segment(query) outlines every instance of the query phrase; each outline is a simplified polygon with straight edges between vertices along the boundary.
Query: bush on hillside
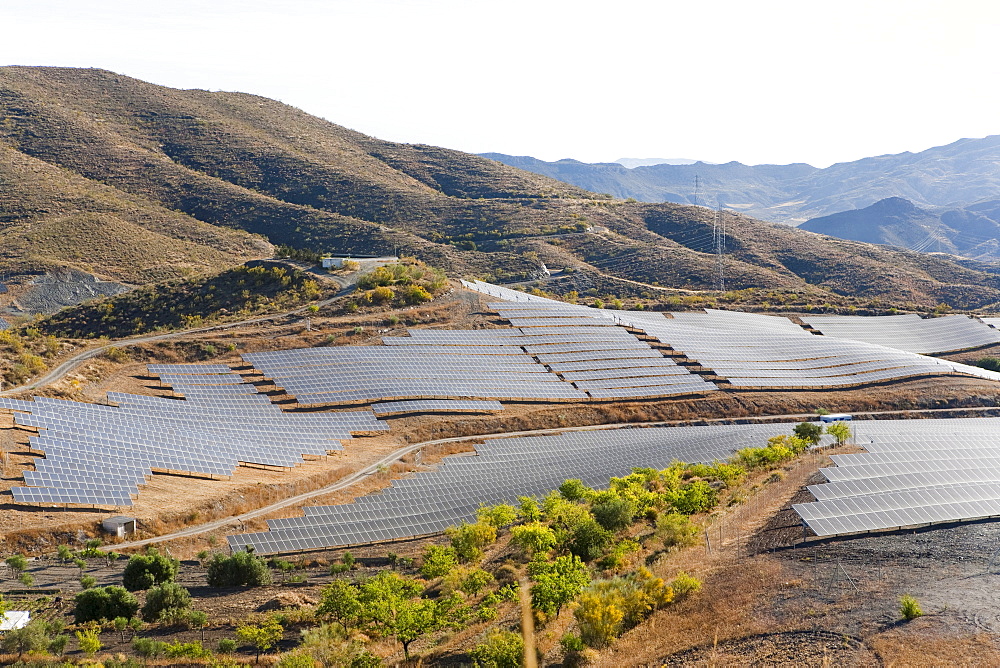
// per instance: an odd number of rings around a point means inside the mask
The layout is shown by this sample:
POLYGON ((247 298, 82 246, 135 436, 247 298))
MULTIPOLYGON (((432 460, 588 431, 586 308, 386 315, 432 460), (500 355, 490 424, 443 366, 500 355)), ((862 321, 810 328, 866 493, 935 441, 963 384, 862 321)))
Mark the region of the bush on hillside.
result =
POLYGON ((229 557, 219 554, 214 555, 207 568, 207 580, 209 585, 215 587, 238 586, 259 586, 271 584, 272 580, 271 574, 263 559, 248 552, 238 552, 229 557))

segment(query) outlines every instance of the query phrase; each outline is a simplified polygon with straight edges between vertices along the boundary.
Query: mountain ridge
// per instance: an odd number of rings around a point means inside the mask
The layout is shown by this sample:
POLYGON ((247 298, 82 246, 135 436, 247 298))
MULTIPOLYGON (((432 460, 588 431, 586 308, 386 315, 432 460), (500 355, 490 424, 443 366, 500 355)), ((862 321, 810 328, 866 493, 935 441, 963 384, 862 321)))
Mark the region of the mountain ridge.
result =
POLYGON ((643 201, 722 206, 762 219, 796 225, 813 218, 867 206, 888 197, 905 197, 920 206, 967 206, 983 200, 1000 197, 1000 134, 981 138, 966 138, 922 151, 873 156, 820 168, 803 163, 784 165, 747 165, 734 161, 720 165, 709 164, 640 166, 611 171, 606 163, 549 163, 525 156, 509 156, 498 153, 483 154, 493 159, 586 188, 624 198, 630 197, 643 201), (696 201, 694 179, 698 176, 698 196, 696 201))
MULTIPOLYGON (((505 281, 535 277, 541 266, 572 271, 577 287, 606 290, 606 275, 658 286, 703 290, 715 287, 717 263, 712 242, 715 212, 701 207, 621 201, 482 157, 439 147, 388 142, 336 125, 279 102, 250 94, 170 89, 102 70, 0 67, 0 159, 0 182, 17 196, 0 197, 0 246, 53 224, 49 218, 72 212, 66 230, 82 230, 94 215, 117 215, 120 232, 110 236, 127 241, 149 233, 198 243, 163 267, 176 273, 216 269, 266 254, 272 243, 323 252, 412 255, 459 276, 505 281)), ((731 289, 764 288, 811 294, 821 301, 828 295, 977 308, 1000 302, 1000 279, 987 264, 962 263, 826 237, 728 212, 727 284, 731 289)), ((100 262, 103 244, 81 233, 72 244, 58 226, 0 260, 0 271, 27 271, 26 263, 78 266, 102 276, 148 283, 165 277, 134 270, 166 256, 166 249, 151 248, 143 260, 109 256, 100 262)), ((144 240, 129 251, 137 253, 153 243, 144 240)))

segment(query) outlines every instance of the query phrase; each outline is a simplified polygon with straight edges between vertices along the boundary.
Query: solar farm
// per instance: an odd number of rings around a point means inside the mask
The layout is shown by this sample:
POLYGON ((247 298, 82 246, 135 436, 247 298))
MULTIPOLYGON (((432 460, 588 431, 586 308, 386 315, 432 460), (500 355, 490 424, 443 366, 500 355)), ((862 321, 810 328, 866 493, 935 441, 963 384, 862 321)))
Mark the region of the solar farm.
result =
MULTIPOLYGON (((513 406, 583 404, 688 399, 721 393, 840 390, 921 378, 964 377, 998 382, 1000 374, 927 354, 998 344, 1000 336, 989 324, 960 315, 939 318, 808 316, 804 326, 784 317, 715 310, 677 313, 601 310, 554 301, 475 281, 465 286, 485 295, 492 326, 484 329, 409 328, 404 335, 382 336, 380 345, 316 347, 242 354, 243 364, 148 364, 147 372, 170 397, 108 392, 105 405, 38 397, 31 401, 0 398, 0 410, 12 412, 16 426, 38 432, 28 440, 35 462, 11 492, 13 504, 69 508, 127 508, 142 498, 144 488, 155 474, 225 481, 241 468, 284 472, 349 448, 365 448, 365 436, 391 433, 388 419, 417 416, 502 415, 513 406)), ((266 555, 420 537, 472 518, 478 506, 546 493, 571 476, 598 487, 636 467, 665 467, 674 461, 716 463, 779 432, 790 433, 790 424, 605 430, 488 440, 470 456, 446 458, 438 469, 393 482, 392 487, 348 505, 305 507, 303 517, 269 520, 269 531, 229 536, 233 550, 249 545, 266 555)), ((811 487, 816 501, 795 506, 804 524, 820 537, 1000 514, 1000 454, 988 442, 1000 427, 993 419, 906 422, 854 422, 865 454, 833 456, 837 466, 823 471, 830 483, 811 487)))

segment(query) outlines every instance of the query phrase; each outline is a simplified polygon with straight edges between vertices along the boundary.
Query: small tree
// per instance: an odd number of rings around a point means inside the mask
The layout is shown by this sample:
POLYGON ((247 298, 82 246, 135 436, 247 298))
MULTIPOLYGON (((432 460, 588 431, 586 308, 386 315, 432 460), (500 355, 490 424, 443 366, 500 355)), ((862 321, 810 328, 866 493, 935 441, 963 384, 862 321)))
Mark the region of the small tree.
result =
POLYGON ((33 622, 21 628, 9 631, 0 637, 0 644, 6 652, 18 654, 20 660, 25 653, 39 652, 46 649, 50 641, 48 634, 41 623, 33 622))
POLYGON ((535 583, 531 588, 531 597, 532 607, 548 615, 557 615, 563 606, 572 601, 591 581, 586 567, 576 555, 560 556, 551 562, 537 561, 530 563, 527 571, 535 583))
POLYGON ((86 590, 95 587, 97 582, 95 577, 89 575, 85 575, 80 578, 80 582, 82 589, 86 590))
POLYGON ((88 658, 93 656, 101 649, 102 645, 99 638, 98 630, 93 628, 80 631, 76 631, 75 634, 77 638, 80 650, 85 653, 88 658))
POLYGON ((154 587, 147 592, 146 602, 142 609, 142 619, 148 622, 175 621, 191 607, 191 597, 189 591, 185 588, 173 582, 169 582, 154 587))
POLYGON ((423 576, 429 578, 436 578, 441 577, 447 574, 458 565, 458 555, 454 547, 428 546, 425 550, 420 571, 423 576))
POLYGON ((637 511, 636 504, 627 499, 616 496, 610 496, 607 498, 603 498, 592 506, 591 513, 595 519, 605 530, 618 531, 631 525, 637 511))
POLYGON ((149 548, 145 555, 135 555, 130 558, 123 573, 123 586, 130 591, 145 590, 155 586, 173 581, 177 574, 179 567, 179 561, 159 553, 155 548, 149 548))
POLYGON ((464 562, 477 562, 482 556, 483 548, 493 543, 497 536, 497 528, 484 522, 477 522, 473 524, 464 523, 458 527, 450 527, 446 533, 451 539, 451 543, 459 558, 464 562))
POLYGON ((132 618, 140 606, 135 596, 122 587, 115 585, 111 586, 88 589, 77 594, 74 599, 75 603, 74 616, 76 623, 81 623, 92 621, 112 620, 118 617, 132 618))
POLYGON ((537 554, 546 553, 556 545, 557 539, 551 528, 539 522, 532 522, 511 528, 511 542, 518 547, 530 558, 537 554))
POLYGON ((208 616, 204 611, 192 610, 188 616, 188 622, 191 627, 200 631, 201 638, 201 642, 205 643, 205 629, 208 624, 208 616))
POLYGON ((602 527, 592 517, 588 518, 576 525, 568 536, 564 546, 570 552, 584 561, 589 562, 599 557, 612 541, 614 535, 602 527))
POLYGON ((559 487, 559 492, 562 497, 569 501, 576 501, 584 499, 592 490, 588 487, 579 479, 566 479, 559 487))
POLYGON ((34 584, 34 577, 29 573, 22 573, 19 577, 19 581, 23 586, 28 587, 32 587, 34 584))
POLYGON ((827 426, 826 433, 834 437, 839 445, 845 444, 851 436, 851 429, 845 422, 840 421, 834 422, 827 426))
POLYGON ((48 652, 56 656, 62 656, 65 652, 66 647, 70 639, 69 635, 60 634, 51 638, 47 648, 48 652))
POLYGON ((346 636, 349 627, 354 625, 358 620, 361 610, 357 588, 342 580, 336 580, 323 589, 320 601, 316 611, 317 615, 334 620, 341 625, 346 636))
POLYGON ((518 510, 509 504, 498 504, 493 506, 481 506, 477 512, 477 517, 479 521, 484 522, 498 529, 509 525, 515 522, 518 517, 518 510))
POLYGON ((121 636, 121 642, 124 644, 127 640, 126 635, 129 628, 128 620, 124 617, 116 617, 112 622, 113 627, 121 636))
POLYGON ((541 520, 542 514, 537 501, 534 497, 523 496, 518 498, 518 513, 520 518, 526 522, 535 522, 541 520))
POLYGON ((256 649, 258 662, 261 653, 266 652, 275 646, 283 638, 284 629, 274 617, 270 617, 259 625, 249 624, 242 625, 236 628, 237 637, 243 642, 252 645, 256 649))
POLYGON ((15 578, 20 575, 20 573, 26 569, 28 564, 27 560, 23 555, 15 554, 5 560, 6 564, 13 574, 15 578))
POLYGON ((58 557, 63 563, 67 563, 73 559, 73 552, 67 545, 63 544, 57 547, 57 551, 58 557))
POLYGON ((409 659, 408 649, 411 643, 426 634, 445 628, 460 626, 464 611, 457 595, 441 596, 435 599, 426 599, 419 596, 422 590, 421 584, 392 572, 383 572, 361 584, 359 590, 359 601, 361 605, 361 617, 369 632, 384 636, 393 636, 402 644, 405 658, 409 659))
POLYGON ((802 422, 793 428, 794 435, 814 445, 819 444, 823 431, 821 425, 813 422, 802 422))

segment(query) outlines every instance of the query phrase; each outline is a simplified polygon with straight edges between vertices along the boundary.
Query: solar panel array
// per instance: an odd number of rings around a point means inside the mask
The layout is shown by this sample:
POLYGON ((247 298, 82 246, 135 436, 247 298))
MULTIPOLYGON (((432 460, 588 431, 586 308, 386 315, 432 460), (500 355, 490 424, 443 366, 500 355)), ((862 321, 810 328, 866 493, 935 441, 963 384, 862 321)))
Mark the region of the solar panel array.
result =
MULTIPOLYGON (((1000 380, 1000 374, 969 365, 932 358, 896 348, 829 336, 815 336, 784 317, 719 310, 673 313, 669 319, 660 313, 641 311, 611 311, 567 304, 479 282, 465 284, 471 288, 509 301, 503 308, 503 313, 517 313, 520 324, 535 321, 586 317, 605 320, 643 331, 725 380, 734 388, 767 390, 840 388, 931 375, 960 373, 990 380, 1000 380)), ((1000 334, 965 318, 974 330, 1000 334)), ((949 327, 956 330, 968 327, 956 319, 949 327)))
POLYGON ((268 521, 269 531, 228 536, 230 548, 240 551, 250 544, 258 554, 273 554, 338 547, 426 535, 474 518, 480 504, 515 503, 519 496, 541 496, 558 487, 566 478, 578 478, 594 488, 606 487, 611 476, 627 475, 634 467, 665 468, 676 461, 709 463, 727 459, 740 448, 766 443, 767 438, 780 433, 791 433, 792 425, 737 425, 726 426, 624 429, 578 432, 547 436, 497 439, 476 446, 477 456, 446 457, 439 469, 392 482, 392 487, 345 505, 305 507, 306 516, 268 521))
POLYGON ((880 345, 916 353, 932 354, 973 348, 1000 343, 1000 332, 977 320, 964 315, 952 315, 934 318, 922 318, 915 314, 887 316, 855 316, 821 315, 804 317, 804 321, 825 335, 880 345))
POLYGON ((475 413, 500 411, 504 408, 499 401, 487 400, 409 400, 402 401, 379 403, 372 406, 373 413, 379 417, 415 413, 460 413, 470 412, 475 413))
POLYGON ((245 354, 244 358, 277 386, 293 396, 301 404, 311 405, 322 404, 345 405, 382 401, 416 399, 573 400, 585 400, 586 395, 547 371, 519 347, 511 345, 426 345, 411 343, 383 346, 317 348, 266 353, 245 354))
POLYGON ((301 404, 348 404, 422 399, 435 400, 572 400, 657 397, 708 392, 717 389, 606 318, 587 314, 563 317, 568 309, 541 304, 522 318, 516 305, 502 303, 490 305, 510 322, 525 321, 525 328, 474 330, 410 330, 406 337, 383 337, 383 347, 345 348, 319 348, 243 355, 245 360, 301 404), (560 375, 564 372, 594 372, 588 375, 560 375))
POLYGON ((837 467, 820 469, 829 482, 808 487, 818 501, 793 505, 803 521, 818 537, 1000 516, 1000 417, 904 421, 855 421, 853 425, 859 443, 868 453, 831 456, 837 467))
POLYGON ((823 389, 853 386, 930 375, 959 373, 1000 381, 1000 374, 975 367, 863 342, 813 335, 798 327, 773 326, 769 320, 791 322, 774 316, 755 316, 733 312, 717 311, 703 314, 688 314, 659 322, 647 321, 643 326, 645 331, 728 381, 733 387, 751 389, 823 389))
MULTIPOLYGON (((673 360, 615 324, 628 324, 609 316, 610 312, 545 300, 529 302, 493 302, 488 306, 512 324, 519 327, 524 336, 518 340, 529 353, 563 378, 596 399, 620 399, 661 397, 710 392, 718 388, 684 367, 678 366, 673 360)), ((653 314, 654 318, 664 319, 659 314, 653 314)))
POLYGON ((39 436, 29 438, 30 449, 45 456, 35 461, 35 471, 24 471, 25 486, 10 490, 17 503, 101 506, 129 506, 154 472, 211 478, 230 477, 238 466, 292 468, 310 457, 322 457, 343 447, 341 442, 357 434, 388 430, 369 410, 306 415, 286 414, 248 383, 237 386, 205 384, 231 380, 232 370, 205 365, 209 373, 198 375, 193 368, 157 368, 162 380, 168 380, 175 391, 182 391, 188 396, 181 400, 109 392, 108 399, 118 406, 102 405, 37 397, 31 402, 0 398, 0 409, 14 411, 15 424, 37 428, 39 436), (232 392, 233 387, 245 388, 240 393, 232 392))

